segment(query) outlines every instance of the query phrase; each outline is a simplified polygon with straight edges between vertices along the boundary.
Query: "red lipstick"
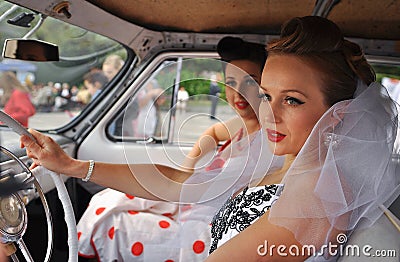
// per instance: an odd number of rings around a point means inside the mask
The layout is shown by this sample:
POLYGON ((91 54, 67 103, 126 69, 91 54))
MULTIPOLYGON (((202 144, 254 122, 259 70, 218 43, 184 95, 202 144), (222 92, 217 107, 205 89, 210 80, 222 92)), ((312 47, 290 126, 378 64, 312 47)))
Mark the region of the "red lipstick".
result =
POLYGON ((237 101, 239 102, 235 102, 236 109, 237 107, 239 110, 243 110, 247 108, 249 105, 249 103, 244 101, 237 101))
POLYGON ((267 130, 267 136, 270 141, 273 142, 277 143, 278 142, 282 141, 286 136, 286 135, 280 133, 274 130, 268 129, 267 127, 266 132, 267 130))

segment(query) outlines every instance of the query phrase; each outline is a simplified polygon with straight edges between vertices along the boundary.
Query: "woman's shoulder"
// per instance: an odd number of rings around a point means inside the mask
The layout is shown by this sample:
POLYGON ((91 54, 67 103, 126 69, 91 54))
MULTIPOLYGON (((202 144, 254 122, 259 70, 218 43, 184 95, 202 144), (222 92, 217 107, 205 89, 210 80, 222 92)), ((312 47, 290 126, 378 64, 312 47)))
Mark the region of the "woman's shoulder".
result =
POLYGON ((12 91, 12 96, 17 96, 19 97, 24 96, 28 96, 29 94, 29 93, 23 90, 19 89, 14 89, 13 93, 12 91))

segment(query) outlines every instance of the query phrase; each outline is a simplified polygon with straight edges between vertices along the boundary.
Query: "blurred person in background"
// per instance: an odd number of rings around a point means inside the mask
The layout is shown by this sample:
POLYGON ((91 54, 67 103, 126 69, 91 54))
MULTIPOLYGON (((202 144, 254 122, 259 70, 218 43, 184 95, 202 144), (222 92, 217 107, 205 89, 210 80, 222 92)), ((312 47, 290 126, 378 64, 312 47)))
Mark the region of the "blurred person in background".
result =
POLYGON ((38 112, 50 112, 52 109, 53 104, 54 106, 54 100, 52 96, 52 86, 48 85, 44 85, 41 83, 37 84, 37 89, 35 94, 32 98, 32 102, 35 106, 38 112))
POLYGON ((221 95, 221 89, 218 84, 217 81, 217 77, 214 75, 212 75, 211 78, 209 94, 210 95, 211 105, 210 119, 216 119, 215 114, 216 116, 216 110, 220 95, 221 95))
POLYGON ((91 96, 88 90, 85 86, 82 86, 79 90, 76 95, 76 99, 79 105, 80 103, 81 107, 83 107, 87 105, 90 101, 91 100, 91 96))
POLYGON ((103 63, 102 68, 102 70, 104 74, 108 79, 110 82, 120 70, 122 67, 124 63, 124 60, 118 55, 113 54, 108 56, 107 56, 103 63))
POLYGON ((78 100, 78 94, 80 90, 77 85, 73 85, 70 90, 70 96, 71 94, 70 100, 69 109, 74 109, 72 110, 79 109, 80 109, 81 105, 78 100))
POLYGON ((186 112, 187 101, 189 100, 189 95, 187 91, 186 91, 184 86, 181 86, 179 89, 177 96, 177 108, 179 112, 186 112))
POLYGON ((101 92, 103 87, 107 84, 108 80, 104 73, 99 70, 95 70, 88 73, 84 76, 84 85, 87 89, 91 96, 91 100, 89 101, 93 101, 101 92))
POLYGON ((68 104, 70 97, 70 88, 68 83, 62 83, 58 94, 55 98, 55 107, 56 111, 65 109, 68 105, 68 104))
MULTIPOLYGON (((137 116, 131 123, 133 127, 134 137, 142 138, 146 139, 155 135, 157 123, 157 102, 158 98, 162 95, 163 89, 159 85, 156 79, 152 79, 146 86, 144 89, 140 90, 137 96, 133 102, 137 102, 139 107, 137 116)), ((160 104, 162 104, 162 100, 160 100, 160 104)))
POLYGON ((4 112, 8 114, 15 119, 25 127, 28 127, 28 119, 36 113, 36 110, 34 106, 31 101, 29 88, 25 86, 17 79, 16 75, 12 72, 4 72, 0 79, 0 84, 4 92, 2 99, 2 104, 4 104, 4 112))
POLYGON ((164 135, 165 137, 165 129, 163 126, 163 121, 161 113, 162 109, 161 109, 167 100, 166 101, 166 97, 162 92, 156 99, 154 105, 156 109, 156 124, 154 134, 155 137, 161 137, 164 135))
MULTIPOLYGON (((110 54, 112 55, 107 56, 102 65, 102 70, 104 74, 108 79, 108 81, 111 81, 116 75, 124 65, 124 61, 120 56, 115 54, 110 54)), ((111 133, 117 136, 121 136, 122 135, 123 125, 123 115, 122 115, 111 125, 110 129, 110 133, 111 133)))

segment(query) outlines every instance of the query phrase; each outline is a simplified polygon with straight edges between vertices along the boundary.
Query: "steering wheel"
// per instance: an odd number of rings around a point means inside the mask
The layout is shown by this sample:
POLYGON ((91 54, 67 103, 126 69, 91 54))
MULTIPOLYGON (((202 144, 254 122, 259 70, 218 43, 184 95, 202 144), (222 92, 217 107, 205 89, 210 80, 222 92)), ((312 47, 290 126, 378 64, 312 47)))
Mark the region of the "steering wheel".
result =
MULTIPOLYGON (((47 222, 48 242, 46 254, 44 262, 50 261, 53 243, 53 227, 50 210, 42 189, 38 181, 36 180, 35 175, 51 175, 58 192, 58 196, 64 208, 65 219, 68 229, 69 261, 72 262, 78 261, 78 244, 76 222, 71 201, 63 181, 59 175, 42 167, 37 167, 32 171, 16 156, 12 152, 1 146, 0 151, 10 157, 21 166, 23 172, 18 174, 10 169, 0 173, 0 242, 12 245, 17 244, 26 261, 34 261, 22 238, 27 228, 27 214, 25 205, 17 191, 35 186, 44 207, 47 222)), ((0 113, 0 121, 7 125, 20 135, 25 134, 33 138, 31 134, 15 120, 1 110, 0 113)), ((15 253, 11 254, 12 261, 19 261, 15 253)))

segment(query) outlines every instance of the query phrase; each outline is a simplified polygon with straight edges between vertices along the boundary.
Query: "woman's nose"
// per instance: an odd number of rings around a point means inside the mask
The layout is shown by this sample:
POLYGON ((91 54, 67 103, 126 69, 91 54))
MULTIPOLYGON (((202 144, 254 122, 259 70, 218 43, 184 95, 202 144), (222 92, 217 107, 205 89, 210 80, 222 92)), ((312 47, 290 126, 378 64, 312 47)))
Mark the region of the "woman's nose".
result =
POLYGON ((244 84, 242 82, 237 89, 237 93, 241 95, 243 97, 245 96, 246 88, 244 84))
POLYGON ((270 102, 262 102, 260 108, 260 114, 264 115, 265 121, 269 123, 276 123, 280 121, 281 117, 280 118, 281 112, 279 105, 276 104, 278 103, 270 102))

